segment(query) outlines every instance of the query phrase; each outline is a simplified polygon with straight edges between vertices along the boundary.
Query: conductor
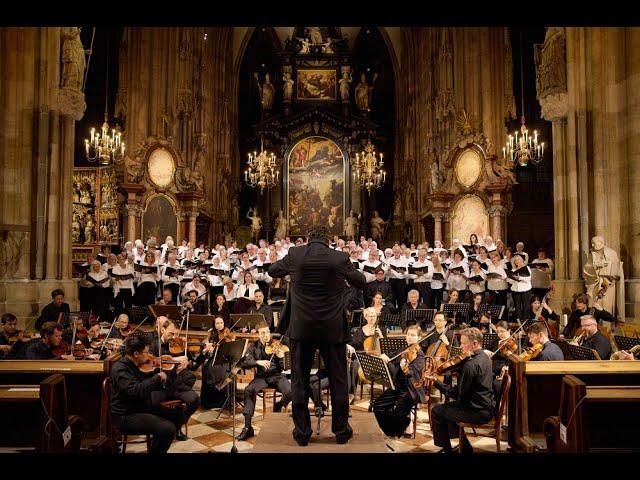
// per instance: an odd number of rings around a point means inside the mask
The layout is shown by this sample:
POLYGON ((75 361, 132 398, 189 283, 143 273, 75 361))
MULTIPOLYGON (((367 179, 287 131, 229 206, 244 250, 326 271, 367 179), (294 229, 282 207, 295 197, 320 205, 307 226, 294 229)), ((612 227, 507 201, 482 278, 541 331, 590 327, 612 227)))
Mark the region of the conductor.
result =
POLYGON ((283 277, 290 274, 291 281, 289 293, 278 329, 290 338, 291 366, 292 409, 294 424, 293 437, 300 446, 306 446, 312 434, 308 400, 311 396, 310 385, 310 371, 315 351, 319 350, 328 372, 332 407, 332 429, 338 444, 345 444, 354 434, 348 422, 348 381, 346 343, 351 339, 344 305, 346 288, 345 281, 357 288, 363 288, 366 284, 365 276, 354 268, 346 253, 329 248, 330 235, 326 227, 318 226, 309 231, 309 244, 290 249, 283 259, 272 264, 268 272, 271 277, 283 277))

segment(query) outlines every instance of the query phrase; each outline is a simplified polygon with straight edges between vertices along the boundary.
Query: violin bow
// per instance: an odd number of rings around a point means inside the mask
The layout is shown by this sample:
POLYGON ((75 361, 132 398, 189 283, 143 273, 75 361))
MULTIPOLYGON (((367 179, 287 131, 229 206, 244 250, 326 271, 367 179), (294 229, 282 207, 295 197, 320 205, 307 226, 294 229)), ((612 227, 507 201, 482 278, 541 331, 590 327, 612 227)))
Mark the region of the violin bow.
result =
POLYGON ((74 351, 76 332, 76 326, 75 321, 74 319, 73 326, 73 332, 71 346, 70 351, 70 355, 74 356, 75 359, 74 353, 74 351))
MULTIPOLYGON (((434 327, 433 331, 430 332, 417 341, 416 344, 419 344, 428 338, 432 336, 437 332, 434 327)), ((397 358, 410 349, 412 347, 411 345, 406 348, 402 350, 398 353, 389 359, 389 361, 391 361, 397 358)))
POLYGON ((102 353, 104 349, 106 342, 107 339, 110 338, 111 333, 117 321, 118 317, 116 317, 111 324, 111 325, 106 337, 105 338, 102 343, 100 351, 100 356, 102 356, 102 353))

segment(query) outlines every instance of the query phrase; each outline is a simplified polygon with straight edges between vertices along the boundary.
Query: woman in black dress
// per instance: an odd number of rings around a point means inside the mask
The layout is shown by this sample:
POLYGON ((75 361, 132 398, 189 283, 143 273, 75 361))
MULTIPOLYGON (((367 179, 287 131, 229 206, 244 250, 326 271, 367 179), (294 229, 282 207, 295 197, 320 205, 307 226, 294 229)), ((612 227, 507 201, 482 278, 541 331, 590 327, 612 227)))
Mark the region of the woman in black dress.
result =
POLYGON ((225 319, 221 316, 217 316, 214 320, 214 326, 210 331, 210 335, 201 355, 196 360, 196 365, 203 363, 202 374, 201 403, 204 408, 212 408, 221 407, 228 396, 230 384, 224 385, 222 389, 217 388, 230 374, 229 364, 225 364, 213 365, 215 351, 219 342, 233 341, 235 337, 225 325, 225 319))

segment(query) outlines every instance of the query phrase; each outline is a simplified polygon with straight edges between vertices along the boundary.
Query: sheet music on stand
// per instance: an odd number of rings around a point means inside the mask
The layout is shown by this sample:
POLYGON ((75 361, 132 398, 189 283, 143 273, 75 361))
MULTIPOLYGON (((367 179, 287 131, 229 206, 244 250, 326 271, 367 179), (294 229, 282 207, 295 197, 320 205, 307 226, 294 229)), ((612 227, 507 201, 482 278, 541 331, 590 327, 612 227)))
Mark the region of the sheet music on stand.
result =
POLYGON ((452 357, 460 355, 464 352, 463 351, 462 347, 458 347, 451 345, 450 350, 450 357, 452 357))
POLYGON ((525 321, 523 325, 522 326, 522 330, 526 333, 532 325, 539 321, 536 319, 530 319, 526 321, 525 321))
POLYGON ((458 325, 466 320, 468 315, 468 311, 470 307, 470 304, 462 302, 463 303, 447 304, 441 304, 441 311, 444 312, 448 319, 453 318, 456 325, 458 325))
POLYGON ((181 309, 176 305, 149 305, 148 308, 154 317, 154 318, 158 318, 160 316, 164 316, 178 322, 182 321, 181 309))
POLYGON ((400 328, 400 314, 381 314, 378 319, 381 327, 385 327, 389 330, 389 327, 394 327, 390 330, 395 330, 400 328))
POLYGON ((223 342, 217 346, 214 353, 214 357, 211 364, 214 365, 221 365, 226 363, 230 363, 233 365, 237 364, 245 354, 248 346, 248 339, 241 339, 228 342, 223 342))
POLYGON ((73 311, 69 312, 69 315, 75 315, 81 317, 84 325, 88 325, 89 321, 89 316, 90 318, 91 312, 89 311, 73 311))
POLYGON ((194 329, 205 331, 212 327, 215 319, 215 315, 204 315, 190 314, 189 319, 189 329, 194 329))
POLYGON ((391 357, 398 352, 408 347, 408 344, 405 338, 381 338, 380 341, 381 352, 391 357))
POLYGON ((423 329, 421 330, 426 330, 430 324, 433 324, 433 320, 434 316, 437 311, 436 309, 417 309, 413 310, 409 309, 404 311, 405 315, 405 323, 407 326, 412 325, 418 325, 423 329))
POLYGON ((363 323, 363 310, 361 309, 356 309, 351 312, 350 326, 353 328, 356 327, 361 327, 363 323))
POLYGON ((386 364, 381 358, 367 354, 366 352, 356 351, 356 355, 364 372, 365 377, 369 380, 382 385, 390 389, 394 389, 394 384, 386 364))
POLYGON ((495 351, 497 349, 499 340, 498 335, 493 333, 485 333, 483 335, 482 348, 485 350, 495 351))
POLYGON ((145 319, 151 315, 151 313, 147 306, 132 306, 129 310, 130 317, 133 323, 141 323, 145 319))
POLYGON ((60 312, 57 322, 58 323, 64 328, 67 328, 69 325, 69 317, 70 313, 62 312, 60 312))
POLYGON ((265 320, 264 315, 259 313, 251 314, 246 313, 244 314, 230 314, 231 324, 232 325, 231 330, 238 330, 243 328, 247 328, 250 332, 258 323, 265 320))
POLYGON ((635 346, 640 344, 640 339, 632 337, 622 336, 618 335, 614 335, 614 339, 619 349, 628 351, 635 346))
POLYGON ((559 346, 563 353, 566 360, 602 360, 596 350, 576 345, 571 344, 565 340, 550 340, 554 343, 559 346))
POLYGON ((478 312, 480 315, 485 313, 489 314, 493 323, 495 323, 494 318, 496 321, 501 319, 504 311, 504 306, 500 305, 483 303, 479 307, 478 312))

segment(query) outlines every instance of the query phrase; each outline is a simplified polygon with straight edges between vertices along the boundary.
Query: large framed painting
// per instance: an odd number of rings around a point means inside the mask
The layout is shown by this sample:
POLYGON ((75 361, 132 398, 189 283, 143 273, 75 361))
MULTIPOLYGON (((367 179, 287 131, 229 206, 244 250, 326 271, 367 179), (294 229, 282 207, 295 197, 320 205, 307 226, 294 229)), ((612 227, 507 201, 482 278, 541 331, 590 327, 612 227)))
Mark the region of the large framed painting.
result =
POLYGON ((336 100, 337 94, 336 69, 298 69, 297 74, 297 99, 300 100, 321 101, 336 100))
POLYGON ((311 136, 298 141, 290 150, 287 157, 286 172, 287 181, 286 204, 289 231, 292 236, 305 235, 311 226, 320 225, 327 226, 332 235, 343 235, 344 217, 348 207, 347 202, 348 181, 345 155, 337 143, 325 137, 311 136))
POLYGON ((177 215, 173 201, 168 197, 161 194, 157 194, 150 198, 148 201, 142 217, 142 226, 143 238, 147 238, 154 236, 162 243, 167 236, 177 237, 177 215))
POLYGON ((451 220, 451 238, 459 238, 462 244, 466 243, 472 234, 476 234, 479 239, 489 234, 489 217, 484 203, 482 199, 475 195, 466 195, 457 201, 453 209, 453 214, 451 220))

